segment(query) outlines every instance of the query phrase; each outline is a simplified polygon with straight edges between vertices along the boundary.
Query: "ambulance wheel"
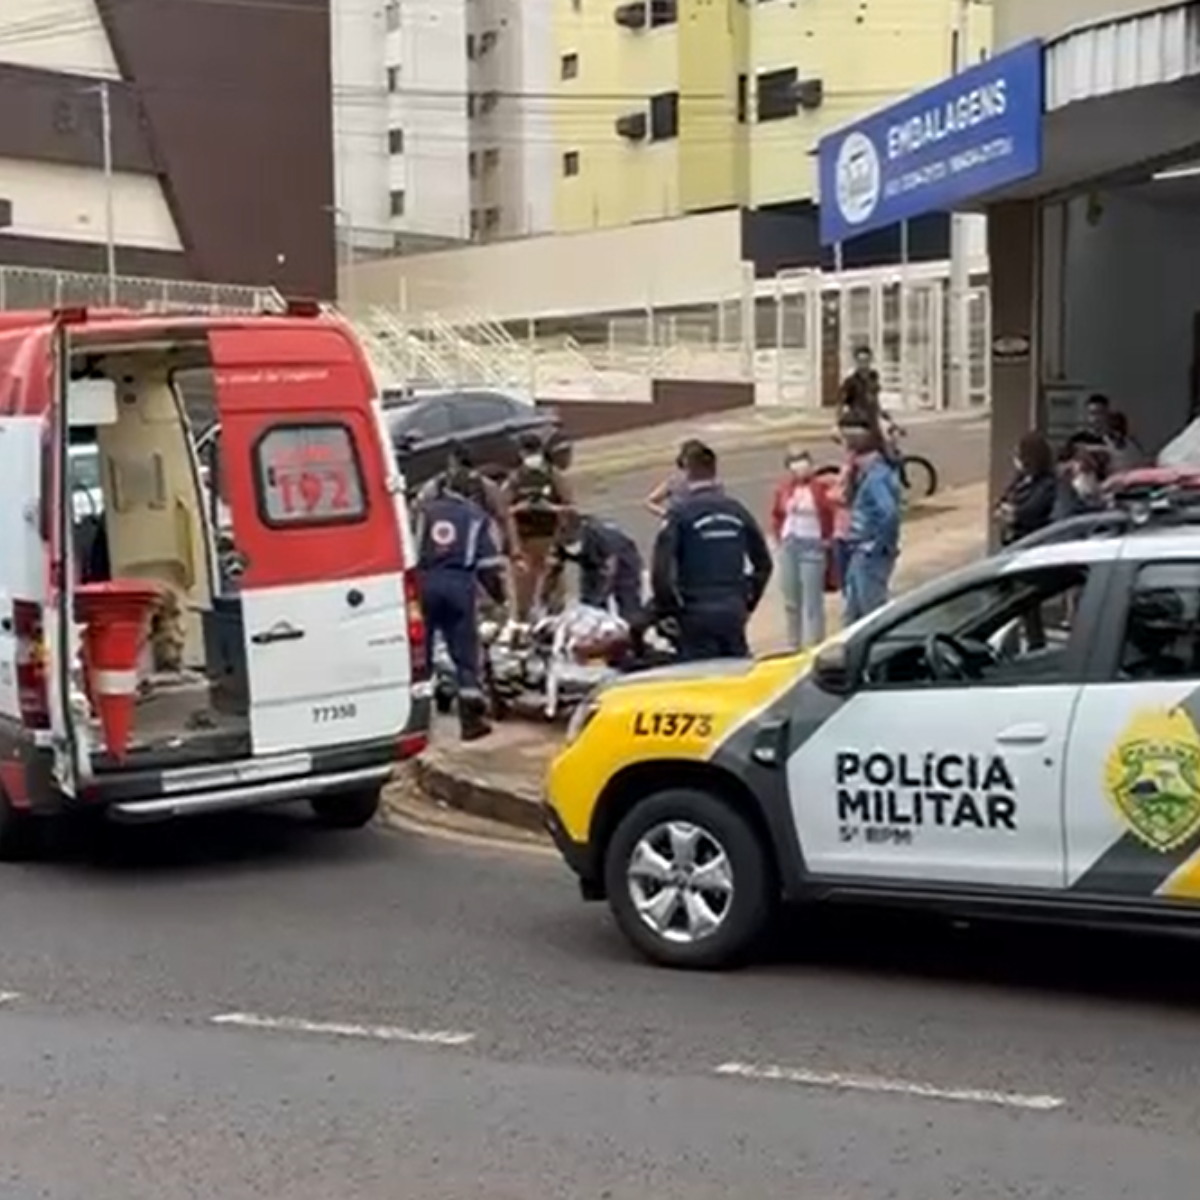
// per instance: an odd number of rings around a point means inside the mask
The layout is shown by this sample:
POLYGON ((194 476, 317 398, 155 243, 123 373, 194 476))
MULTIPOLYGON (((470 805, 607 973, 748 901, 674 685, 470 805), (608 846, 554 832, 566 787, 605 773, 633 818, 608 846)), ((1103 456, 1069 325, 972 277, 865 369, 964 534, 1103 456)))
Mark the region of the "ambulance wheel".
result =
POLYGON ((343 830, 360 829, 369 824, 378 812, 381 801, 381 787, 374 785, 352 791, 332 793, 316 797, 311 802, 311 806, 318 821, 327 828, 343 830))
POLYGON ((16 809, 6 793, 0 788, 0 862, 16 862, 28 859, 34 855, 37 845, 36 829, 34 818, 27 813, 16 809))
POLYGON ((755 829, 723 799, 700 789, 668 789, 638 801, 620 822, 609 843, 605 858, 606 893, 617 925, 636 949, 656 964, 675 968, 717 970, 736 966, 747 958, 770 924, 778 894, 766 846, 755 829))

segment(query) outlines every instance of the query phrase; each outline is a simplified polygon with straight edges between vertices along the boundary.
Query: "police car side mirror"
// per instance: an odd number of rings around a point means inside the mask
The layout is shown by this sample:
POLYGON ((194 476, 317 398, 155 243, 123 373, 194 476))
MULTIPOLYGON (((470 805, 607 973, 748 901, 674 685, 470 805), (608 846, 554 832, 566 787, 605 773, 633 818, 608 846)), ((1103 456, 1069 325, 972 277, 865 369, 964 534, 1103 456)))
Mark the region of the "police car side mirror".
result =
POLYGON ((849 692, 853 686, 853 672, 850 657, 844 642, 823 647, 817 654, 813 665, 814 679, 821 689, 831 693, 838 694, 849 692))

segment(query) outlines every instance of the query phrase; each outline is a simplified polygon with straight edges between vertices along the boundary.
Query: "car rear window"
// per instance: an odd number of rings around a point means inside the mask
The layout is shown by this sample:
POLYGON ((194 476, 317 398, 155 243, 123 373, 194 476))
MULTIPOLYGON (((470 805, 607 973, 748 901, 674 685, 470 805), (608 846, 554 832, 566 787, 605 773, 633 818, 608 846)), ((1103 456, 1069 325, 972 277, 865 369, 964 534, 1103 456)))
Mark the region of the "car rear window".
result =
POLYGON ((355 523, 364 519, 367 513, 365 488, 358 450, 351 430, 344 423, 327 423, 274 425, 260 436, 254 447, 254 467, 260 517, 267 526, 289 528, 312 525, 355 523))

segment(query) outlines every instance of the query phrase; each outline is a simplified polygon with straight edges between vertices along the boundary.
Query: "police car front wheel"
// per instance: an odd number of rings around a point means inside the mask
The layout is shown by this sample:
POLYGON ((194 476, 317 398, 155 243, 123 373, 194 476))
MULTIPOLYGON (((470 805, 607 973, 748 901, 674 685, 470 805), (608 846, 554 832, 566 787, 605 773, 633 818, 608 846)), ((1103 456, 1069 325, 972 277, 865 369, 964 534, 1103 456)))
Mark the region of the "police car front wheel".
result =
POLYGON ((775 895, 768 858, 760 838, 752 826, 720 797, 700 790, 674 789, 643 798, 620 822, 609 845, 605 863, 606 889, 613 915, 625 936, 648 958, 663 965, 684 968, 713 969, 736 965, 752 948, 770 921, 775 895))

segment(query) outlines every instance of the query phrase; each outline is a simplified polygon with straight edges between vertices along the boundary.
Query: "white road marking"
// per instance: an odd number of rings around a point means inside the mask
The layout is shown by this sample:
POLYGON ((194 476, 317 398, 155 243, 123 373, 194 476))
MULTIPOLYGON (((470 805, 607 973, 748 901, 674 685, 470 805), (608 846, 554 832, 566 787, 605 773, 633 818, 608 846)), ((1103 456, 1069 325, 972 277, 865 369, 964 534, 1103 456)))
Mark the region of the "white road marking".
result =
POLYGON ((284 1016, 277 1017, 241 1012, 231 1012, 210 1017, 210 1023, 218 1026, 390 1042, 399 1042, 443 1046, 462 1046, 470 1043, 476 1038, 474 1033, 446 1030, 417 1030, 388 1025, 375 1025, 326 1021, 316 1021, 284 1016))
POLYGON ((917 1081, 818 1071, 801 1068, 729 1062, 714 1068, 717 1075, 759 1081, 792 1083, 796 1085, 834 1090, 901 1095, 941 1101, 975 1104, 1043 1112, 1053 1111, 1065 1106, 1066 1100, 1060 1096, 1014 1093, 986 1089, 945 1087, 917 1081))
POLYGON ((14 991, 0 991, 0 1005, 11 1003, 21 998, 21 993, 14 991))

